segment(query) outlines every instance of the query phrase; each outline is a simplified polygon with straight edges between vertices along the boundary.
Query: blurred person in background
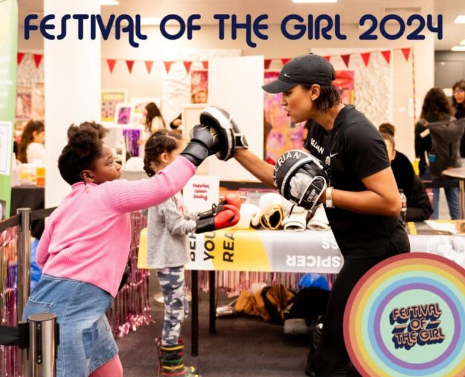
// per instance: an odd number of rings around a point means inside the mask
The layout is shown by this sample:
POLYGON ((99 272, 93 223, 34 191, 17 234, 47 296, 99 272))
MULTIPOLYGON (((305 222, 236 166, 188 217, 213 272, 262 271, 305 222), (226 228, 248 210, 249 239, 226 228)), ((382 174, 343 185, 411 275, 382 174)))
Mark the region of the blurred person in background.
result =
POLYGON ((45 148, 44 144, 45 140, 45 127, 43 122, 39 121, 30 120, 26 125, 21 136, 21 140, 18 145, 17 159, 23 163, 36 163, 44 165, 45 163, 45 148))

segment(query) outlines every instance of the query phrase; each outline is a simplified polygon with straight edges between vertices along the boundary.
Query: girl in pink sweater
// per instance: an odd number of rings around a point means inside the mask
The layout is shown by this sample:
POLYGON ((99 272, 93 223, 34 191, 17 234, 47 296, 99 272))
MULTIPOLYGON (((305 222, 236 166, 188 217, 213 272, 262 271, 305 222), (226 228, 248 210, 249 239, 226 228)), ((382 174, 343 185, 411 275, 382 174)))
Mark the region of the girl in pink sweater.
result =
POLYGON ((68 130, 68 141, 59 158, 58 166, 63 179, 71 185, 71 192, 49 218, 37 251, 37 263, 43 270, 43 276, 31 294, 23 314, 24 321, 30 314, 49 312, 56 314, 60 328, 60 336, 56 366, 56 377, 104 377, 118 377, 123 375, 117 348, 105 313, 110 307, 117 292, 128 257, 130 245, 130 212, 158 205, 175 195, 195 173, 197 166, 218 147, 208 127, 198 126, 203 138, 191 141, 171 165, 152 178, 138 181, 121 181, 121 166, 114 160, 111 149, 101 141, 106 131, 101 125, 94 123, 83 123, 79 126, 72 125, 68 130))

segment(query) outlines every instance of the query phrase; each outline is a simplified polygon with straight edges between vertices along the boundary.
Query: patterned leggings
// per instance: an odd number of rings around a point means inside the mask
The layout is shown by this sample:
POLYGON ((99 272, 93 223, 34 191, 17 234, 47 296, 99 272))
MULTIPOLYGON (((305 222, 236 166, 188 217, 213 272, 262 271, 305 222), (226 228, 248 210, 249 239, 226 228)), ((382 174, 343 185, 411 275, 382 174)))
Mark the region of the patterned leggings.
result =
POLYGON ((188 316, 188 303, 185 290, 184 279, 184 271, 183 267, 167 267, 162 269, 157 269, 157 275, 159 279, 164 300, 165 307, 164 322, 162 333, 162 345, 169 346, 174 346, 178 344, 182 321, 188 316))

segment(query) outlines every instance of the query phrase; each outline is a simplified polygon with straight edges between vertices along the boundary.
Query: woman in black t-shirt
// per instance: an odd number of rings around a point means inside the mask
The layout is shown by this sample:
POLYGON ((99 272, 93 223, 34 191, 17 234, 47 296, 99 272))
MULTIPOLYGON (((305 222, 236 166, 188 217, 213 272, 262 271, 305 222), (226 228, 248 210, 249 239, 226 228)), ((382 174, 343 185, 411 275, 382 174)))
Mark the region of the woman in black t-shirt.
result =
MULTIPOLYGON (((401 206, 398 190, 389 162, 384 141, 372 123, 353 106, 342 103, 339 91, 332 83, 335 78, 334 68, 325 58, 311 54, 292 59, 283 67, 277 80, 262 87, 269 93, 282 93, 282 105, 293 124, 313 119, 315 123, 310 129, 304 148, 323 162, 330 173, 331 186, 322 193, 319 200, 323 203, 333 232, 344 259, 344 264, 333 286, 324 320, 322 336, 315 354, 309 355, 306 373, 313 376, 332 376, 342 369, 348 369, 349 359, 343 338, 343 319, 345 306, 354 286, 371 267, 391 256, 409 251, 410 247, 407 235, 399 217, 401 206)), ((259 179, 270 186, 274 186, 273 177, 274 166, 268 164, 246 149, 238 149, 235 154, 236 160, 259 179)))

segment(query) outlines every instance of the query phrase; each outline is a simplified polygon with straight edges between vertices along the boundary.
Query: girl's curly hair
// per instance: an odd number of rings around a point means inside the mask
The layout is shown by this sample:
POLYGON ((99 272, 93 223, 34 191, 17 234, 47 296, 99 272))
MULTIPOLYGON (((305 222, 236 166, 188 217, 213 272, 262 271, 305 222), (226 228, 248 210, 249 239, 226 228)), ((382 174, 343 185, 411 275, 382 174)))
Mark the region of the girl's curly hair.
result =
POLYGON ((71 185, 83 180, 81 174, 83 170, 95 168, 95 162, 100 156, 102 152, 103 139, 108 131, 101 125, 94 122, 85 122, 77 126, 73 124, 69 127, 67 132, 68 138, 68 143, 63 149, 58 161, 58 167, 61 175, 65 181, 71 185))

